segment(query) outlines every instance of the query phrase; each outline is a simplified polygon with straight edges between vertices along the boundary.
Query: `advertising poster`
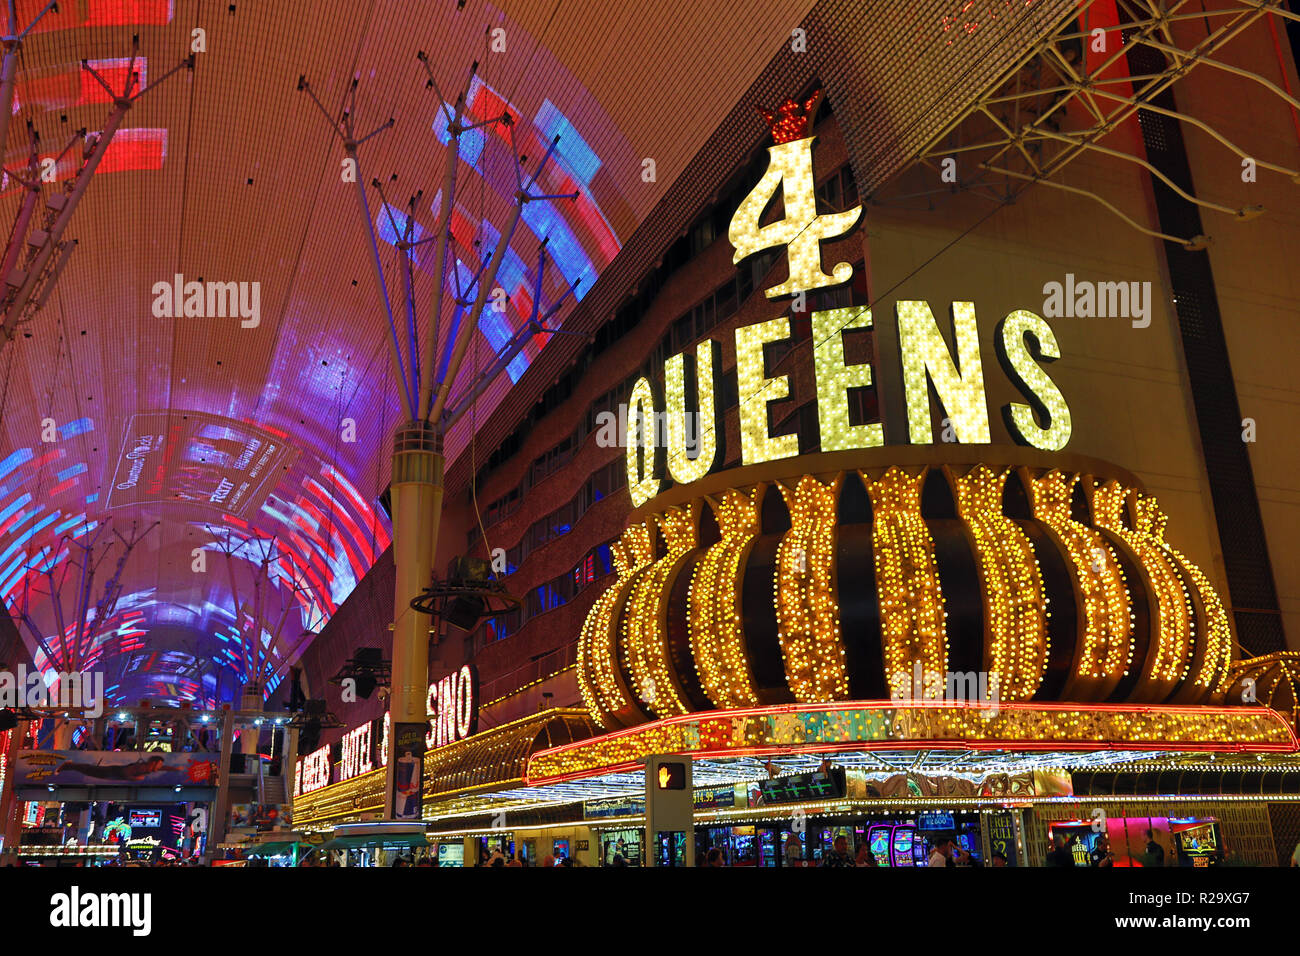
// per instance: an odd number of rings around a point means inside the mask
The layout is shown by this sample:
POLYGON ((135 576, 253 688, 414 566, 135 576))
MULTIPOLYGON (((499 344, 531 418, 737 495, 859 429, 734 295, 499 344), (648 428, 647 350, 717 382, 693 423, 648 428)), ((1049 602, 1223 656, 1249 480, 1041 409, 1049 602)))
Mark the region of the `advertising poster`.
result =
POLYGON ((989 843, 992 853, 1000 854, 1005 858, 1007 866, 1018 866, 1017 853, 1017 834, 1016 811, 1000 810, 987 815, 989 830, 989 843))
POLYGON ((220 416, 193 411, 136 413, 128 422, 106 501, 108 509, 151 503, 180 501, 209 507, 220 513, 243 517, 261 506, 280 475, 298 455, 283 439, 255 425, 220 416))
POLYGON ((125 751, 43 751, 21 750, 16 755, 13 769, 16 786, 50 785, 97 786, 215 786, 217 774, 216 757, 190 753, 172 753, 125 751))
POLYGON ((393 796, 394 805, 392 809, 393 818, 400 820, 422 820, 422 792, 423 762, 427 725, 422 723, 399 723, 394 725, 392 737, 395 765, 394 769, 395 781, 393 796))
POLYGON ((439 867, 462 867, 464 863, 464 843, 448 844, 444 843, 437 846, 437 858, 439 867))
POLYGON ((129 815, 130 826, 134 829, 139 828, 158 828, 162 826, 162 810, 154 809, 130 809, 129 815))
POLYGON ((265 831, 282 828, 286 828, 292 826, 292 817, 289 805, 273 804, 249 804, 251 819, 247 825, 255 827, 258 831, 265 831))

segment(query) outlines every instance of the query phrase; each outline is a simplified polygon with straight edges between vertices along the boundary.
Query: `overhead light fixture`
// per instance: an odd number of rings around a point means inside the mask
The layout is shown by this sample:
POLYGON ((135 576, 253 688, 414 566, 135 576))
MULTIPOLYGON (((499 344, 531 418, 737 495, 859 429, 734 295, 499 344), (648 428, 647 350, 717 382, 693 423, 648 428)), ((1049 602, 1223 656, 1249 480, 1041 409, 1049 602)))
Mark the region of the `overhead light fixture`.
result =
POLYGON ((329 679, 330 684, 340 685, 346 680, 352 680, 356 695, 363 699, 369 699, 377 688, 388 688, 391 683, 391 660, 384 660, 382 649, 374 647, 359 647, 354 650, 354 656, 348 660, 338 673, 329 679))
POLYGON ((410 602, 410 607, 415 611, 435 616, 462 631, 472 631, 482 618, 496 616, 519 606, 521 600, 505 591, 504 586, 493 574, 490 562, 476 558, 459 557, 453 562, 448 579, 444 581, 435 580, 431 586, 410 602))

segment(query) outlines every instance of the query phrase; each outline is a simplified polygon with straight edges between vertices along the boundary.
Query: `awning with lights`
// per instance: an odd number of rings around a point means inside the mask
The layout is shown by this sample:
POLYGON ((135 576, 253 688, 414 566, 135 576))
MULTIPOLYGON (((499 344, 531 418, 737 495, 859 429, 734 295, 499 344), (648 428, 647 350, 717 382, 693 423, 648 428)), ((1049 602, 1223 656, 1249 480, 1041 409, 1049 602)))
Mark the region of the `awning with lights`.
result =
MULTIPOLYGON (((577 708, 555 708, 508 723, 426 753, 424 770, 426 809, 431 798, 459 798, 522 786, 529 758, 535 753, 587 739, 599 732, 587 711, 577 708)), ((351 816, 382 811, 386 771, 380 769, 295 798, 294 813, 297 824, 310 826, 351 816)))

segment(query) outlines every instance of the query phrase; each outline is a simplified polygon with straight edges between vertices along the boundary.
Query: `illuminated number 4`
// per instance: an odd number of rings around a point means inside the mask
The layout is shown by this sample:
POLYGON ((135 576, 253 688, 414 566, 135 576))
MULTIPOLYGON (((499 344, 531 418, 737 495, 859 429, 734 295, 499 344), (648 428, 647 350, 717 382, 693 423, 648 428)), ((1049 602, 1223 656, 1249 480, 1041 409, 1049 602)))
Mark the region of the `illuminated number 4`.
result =
POLYGON ((812 152, 814 137, 807 134, 821 96, 819 91, 802 104, 789 99, 773 113, 764 111, 764 117, 772 128, 775 145, 769 148, 769 165, 767 171, 738 207, 729 225, 729 239, 735 250, 732 262, 737 264, 750 255, 771 248, 786 247, 790 275, 784 283, 765 290, 768 299, 846 282, 852 278, 853 269, 851 263, 837 263, 829 275, 822 271, 820 241, 849 233, 862 213, 861 205, 840 213, 817 214, 812 152), (783 192, 784 218, 763 227, 759 222, 779 187, 783 192))

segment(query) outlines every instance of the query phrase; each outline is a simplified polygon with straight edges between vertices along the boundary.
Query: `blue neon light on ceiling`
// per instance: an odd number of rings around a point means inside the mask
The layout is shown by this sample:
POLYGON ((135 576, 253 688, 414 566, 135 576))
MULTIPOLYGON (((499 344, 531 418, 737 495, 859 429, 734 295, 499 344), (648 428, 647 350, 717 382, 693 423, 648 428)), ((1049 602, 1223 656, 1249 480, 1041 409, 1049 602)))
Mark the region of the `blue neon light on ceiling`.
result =
POLYGON ((16 468, 30 460, 35 456, 29 448, 21 448, 12 453, 0 462, 0 478, 5 477, 16 468))
POLYGON ((565 165, 584 185, 588 185, 602 164, 599 158, 567 118, 548 98, 543 104, 534 121, 536 126, 544 135, 548 145, 556 135, 560 136, 555 152, 565 165))
POLYGON ((83 417, 66 423, 58 429, 61 438, 66 439, 81 434, 92 431, 94 428, 93 420, 87 417, 83 417))
MULTIPOLYGON (((381 204, 376 216, 376 227, 379 238, 390 245, 396 245, 405 231, 408 218, 406 213, 388 204, 381 204)), ((423 237, 424 231, 417 221, 412 227, 411 242, 417 242, 423 237)))
POLYGON ((574 299, 580 302, 594 282, 596 275, 590 260, 565 220, 549 203, 526 203, 522 213, 522 218, 539 240, 549 239, 547 253, 570 284, 574 284, 574 299))
MULTIPOLYGON (((484 128, 463 131, 460 136, 459 157, 474 169, 480 169, 479 163, 485 144, 484 128)), ((448 116, 453 107, 447 104, 445 109, 438 109, 432 128, 440 143, 447 146, 450 141, 448 116)))

